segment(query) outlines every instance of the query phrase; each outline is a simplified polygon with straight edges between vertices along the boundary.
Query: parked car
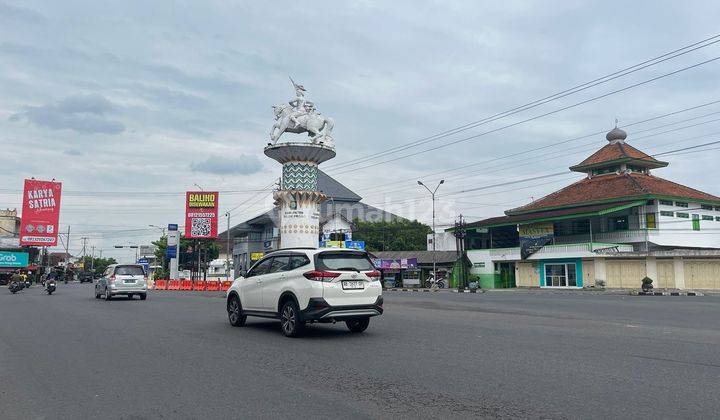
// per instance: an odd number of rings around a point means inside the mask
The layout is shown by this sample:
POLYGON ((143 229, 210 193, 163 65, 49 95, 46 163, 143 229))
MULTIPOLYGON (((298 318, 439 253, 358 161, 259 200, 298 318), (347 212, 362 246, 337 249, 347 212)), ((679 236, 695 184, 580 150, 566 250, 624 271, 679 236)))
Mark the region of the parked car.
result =
POLYGON ((375 269, 367 253, 363 251, 344 249, 330 249, 294 248, 272 252, 260 260, 246 273, 234 281, 226 294, 226 307, 230 323, 238 327, 245 324, 247 315, 280 319, 283 334, 292 337, 300 336, 307 322, 319 322, 324 323, 344 321, 351 332, 362 332, 368 328, 370 318, 383 314, 383 300, 381 293, 380 273, 375 269))
POLYGON ((107 267, 103 275, 95 285, 95 298, 97 299, 102 297, 106 300, 112 300, 113 296, 124 295, 131 299, 136 295, 140 296, 141 300, 146 300, 147 296, 147 277, 142 265, 134 264, 114 264, 107 267))

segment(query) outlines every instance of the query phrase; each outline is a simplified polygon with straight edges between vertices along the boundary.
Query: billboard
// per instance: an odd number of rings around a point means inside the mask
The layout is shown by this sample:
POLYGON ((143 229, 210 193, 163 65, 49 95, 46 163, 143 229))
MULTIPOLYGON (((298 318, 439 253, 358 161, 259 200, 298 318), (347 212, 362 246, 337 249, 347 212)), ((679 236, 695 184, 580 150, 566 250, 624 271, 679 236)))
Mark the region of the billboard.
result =
POLYGON ((20 246, 53 246, 57 245, 61 191, 61 183, 52 181, 45 181, 30 179, 25 179, 24 184, 20 233, 20 246))
POLYGON ((519 236, 521 259, 525 259, 542 248, 544 246, 552 242, 554 237, 554 226, 552 222, 548 222, 544 223, 532 223, 519 226, 519 236))
POLYGON ((218 204, 219 192, 194 191, 186 193, 186 207, 185 238, 217 238, 218 234, 218 204))
POLYGON ((29 262, 29 254, 24 252, 18 252, 0 251, 0 267, 11 267, 16 268, 27 267, 29 262))

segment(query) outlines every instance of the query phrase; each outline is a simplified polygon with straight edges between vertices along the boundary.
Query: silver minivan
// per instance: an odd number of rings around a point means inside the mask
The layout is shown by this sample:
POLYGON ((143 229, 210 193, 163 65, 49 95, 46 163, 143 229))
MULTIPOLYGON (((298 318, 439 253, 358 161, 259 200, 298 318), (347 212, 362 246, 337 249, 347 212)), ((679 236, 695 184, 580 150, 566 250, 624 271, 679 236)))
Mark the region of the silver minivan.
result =
POLYGON ((95 283, 95 298, 97 299, 102 297, 106 300, 111 300, 114 296, 123 295, 131 299, 136 295, 140 296, 141 300, 146 300, 147 296, 147 277, 142 265, 134 264, 114 264, 107 267, 102 277, 95 283))

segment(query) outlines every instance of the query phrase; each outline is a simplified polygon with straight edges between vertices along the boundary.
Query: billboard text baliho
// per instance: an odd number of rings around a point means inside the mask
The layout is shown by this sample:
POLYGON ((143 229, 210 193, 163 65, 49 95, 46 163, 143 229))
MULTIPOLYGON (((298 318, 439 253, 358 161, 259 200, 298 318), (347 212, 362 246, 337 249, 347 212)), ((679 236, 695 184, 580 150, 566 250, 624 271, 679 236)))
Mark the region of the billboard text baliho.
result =
POLYGON ((217 238, 218 234, 218 202, 219 192, 193 191, 186 193, 186 207, 185 238, 217 238))

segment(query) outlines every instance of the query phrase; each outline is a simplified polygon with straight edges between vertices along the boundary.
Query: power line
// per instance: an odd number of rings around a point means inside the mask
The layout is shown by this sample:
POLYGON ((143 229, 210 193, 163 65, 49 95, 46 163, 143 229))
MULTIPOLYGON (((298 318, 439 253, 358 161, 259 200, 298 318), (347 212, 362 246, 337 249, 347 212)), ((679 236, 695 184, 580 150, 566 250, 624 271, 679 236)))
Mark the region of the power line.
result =
POLYGON ((362 163, 369 160, 376 159, 379 155, 390 154, 433 141, 509 116, 570 95, 610 81, 685 54, 714 44, 720 41, 715 39, 720 37, 719 34, 669 52, 634 65, 584 83, 543 98, 525 104, 446 131, 392 148, 386 150, 382 152, 369 155, 356 159, 351 162, 342 162, 328 166, 329 169, 362 163))
MULTIPOLYGON (((444 174, 454 172, 474 166, 481 165, 510 158, 514 158, 527 153, 535 152, 587 138, 606 132, 604 131, 596 132, 529 149, 511 153, 482 161, 464 165, 456 168, 445 170, 423 175, 419 177, 408 178, 384 184, 386 186, 402 183, 415 180, 419 178, 432 180, 437 178, 425 178, 429 176, 444 174)), ((720 100, 714 101, 680 110, 628 124, 623 126, 624 128, 644 123, 671 115, 673 115, 713 104, 720 103, 720 100)), ((715 119, 685 126, 645 136, 633 137, 633 141, 657 136, 719 121, 720 119, 715 119)), ((697 117, 694 117, 637 131, 634 133, 643 133, 713 115, 720 113, 720 110, 697 117)), ((381 189, 373 188, 373 192, 367 196, 381 195, 405 189, 381 189)), ((503 166, 504 164, 484 168, 479 171, 468 173, 480 173, 493 168, 503 166)), ((444 178, 449 179, 460 176, 466 177, 468 172, 444 178)), ((582 144, 580 147, 590 146, 595 144, 595 142, 582 144)), ((707 135, 692 137, 681 141, 697 138, 708 137, 707 135)), ((580 152, 562 155, 563 156, 570 156, 580 152)), ((552 152, 540 156, 550 155, 556 152, 552 152)), ((530 159, 535 159, 539 156, 534 156, 530 159)))
MULTIPOLYGON (((551 115, 588 103, 619 93, 683 72, 715 61, 720 60, 720 56, 691 65, 639 82, 626 86, 622 88, 569 105, 513 123, 494 129, 460 139, 437 146, 393 158, 388 160, 384 160, 356 168, 352 168, 341 171, 334 174, 335 175, 361 170, 391 162, 395 162, 400 159, 410 157, 451 146, 457 144, 478 138, 485 135, 493 133, 551 115)), ((352 164, 345 166, 355 166, 352 164)))

